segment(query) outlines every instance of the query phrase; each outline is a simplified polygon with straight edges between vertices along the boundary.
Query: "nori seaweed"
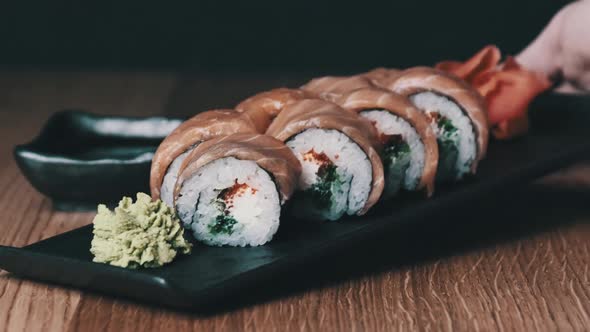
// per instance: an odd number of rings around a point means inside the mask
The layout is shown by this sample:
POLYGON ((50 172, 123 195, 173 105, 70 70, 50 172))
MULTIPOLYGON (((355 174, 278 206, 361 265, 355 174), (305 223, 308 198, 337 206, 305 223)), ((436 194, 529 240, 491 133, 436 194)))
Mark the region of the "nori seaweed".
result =
POLYGON ((438 119, 437 124, 439 131, 437 139, 439 150, 439 160, 437 169, 436 182, 443 182, 452 180, 457 177, 457 170, 456 166, 459 152, 457 147, 458 141, 457 129, 449 119, 441 115, 438 119))
POLYGON ((386 198, 390 198, 402 189, 405 178, 406 171, 410 165, 411 157, 411 150, 409 144, 400 138, 391 142, 384 149, 382 156, 384 166, 386 183, 385 181, 384 196, 386 198))

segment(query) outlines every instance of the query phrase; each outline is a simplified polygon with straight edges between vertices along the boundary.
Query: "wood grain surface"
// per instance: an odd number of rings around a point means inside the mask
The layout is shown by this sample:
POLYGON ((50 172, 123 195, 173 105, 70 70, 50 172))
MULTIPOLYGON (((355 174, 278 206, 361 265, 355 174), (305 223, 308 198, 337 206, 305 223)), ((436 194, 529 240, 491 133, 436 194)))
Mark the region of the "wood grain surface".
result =
MULTIPOLYGON (((223 308, 214 308, 208 313, 177 312, 67 288, 19 279, 5 272, 0 272, 0 331, 157 331, 178 330, 213 331, 262 330, 279 331, 306 330, 347 331, 409 330, 432 331, 590 331, 590 188, 590 168, 579 165, 537 183, 468 207, 441 222, 440 227, 408 229, 342 252, 338 257, 320 263, 312 262, 288 276, 277 277, 273 284, 246 293, 223 308)), ((63 108, 81 108, 100 113, 185 115, 210 107, 228 107, 254 91, 281 85, 292 85, 301 81, 296 76, 250 77, 203 77, 193 74, 134 72, 58 72, 10 71, 0 75, 0 194, 0 245, 22 246, 91 223, 93 213, 67 213, 53 211, 49 200, 35 191, 19 172, 11 156, 12 147, 33 137, 50 114, 63 108)))

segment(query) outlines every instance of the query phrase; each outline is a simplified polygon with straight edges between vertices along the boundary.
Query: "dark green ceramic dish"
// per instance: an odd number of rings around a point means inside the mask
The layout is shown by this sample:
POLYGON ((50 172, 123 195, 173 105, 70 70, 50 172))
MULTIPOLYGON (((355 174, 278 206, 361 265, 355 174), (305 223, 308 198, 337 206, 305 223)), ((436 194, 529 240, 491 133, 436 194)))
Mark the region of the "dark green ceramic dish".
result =
POLYGON ((74 210, 95 209, 98 202, 113 202, 126 195, 149 190, 148 183, 151 160, 158 145, 174 128, 180 124, 182 120, 159 117, 137 118, 93 115, 89 113, 74 111, 63 111, 52 116, 40 133, 32 142, 14 147, 14 156, 23 174, 38 191, 51 198, 55 208, 63 210, 74 210))

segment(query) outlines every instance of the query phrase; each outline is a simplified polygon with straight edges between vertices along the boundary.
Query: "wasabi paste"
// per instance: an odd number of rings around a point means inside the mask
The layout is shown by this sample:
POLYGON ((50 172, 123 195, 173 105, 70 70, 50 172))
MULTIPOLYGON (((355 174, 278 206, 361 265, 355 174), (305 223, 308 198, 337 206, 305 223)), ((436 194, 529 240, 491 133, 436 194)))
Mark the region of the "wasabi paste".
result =
POLYGON ((114 211, 109 210, 105 205, 99 205, 97 214, 93 221, 94 226, 93 237, 90 250, 94 257, 93 261, 126 268, 151 267, 159 267, 173 261, 178 253, 190 254, 192 245, 183 238, 184 230, 173 209, 169 207, 160 200, 152 201, 151 197, 144 193, 138 193, 135 204, 130 197, 124 197, 114 211))

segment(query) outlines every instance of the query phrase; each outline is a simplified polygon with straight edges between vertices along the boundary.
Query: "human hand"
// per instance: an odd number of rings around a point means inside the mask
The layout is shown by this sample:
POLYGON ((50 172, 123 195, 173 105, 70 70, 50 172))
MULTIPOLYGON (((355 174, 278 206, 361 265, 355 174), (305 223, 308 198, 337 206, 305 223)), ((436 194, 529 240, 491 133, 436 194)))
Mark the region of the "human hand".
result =
POLYGON ((536 39, 516 57, 517 61, 528 69, 545 74, 561 84, 556 91, 567 93, 590 93, 590 0, 579 0, 568 5, 559 11, 536 39))

